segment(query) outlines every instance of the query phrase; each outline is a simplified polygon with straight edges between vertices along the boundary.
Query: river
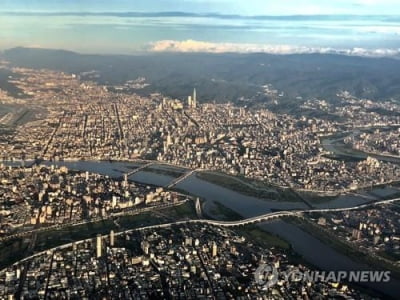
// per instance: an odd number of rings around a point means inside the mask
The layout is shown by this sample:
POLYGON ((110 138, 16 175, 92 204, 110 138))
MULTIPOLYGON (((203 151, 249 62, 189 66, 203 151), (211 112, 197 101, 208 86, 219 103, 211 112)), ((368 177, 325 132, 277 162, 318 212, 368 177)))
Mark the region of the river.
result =
MULTIPOLYGON (((340 134, 323 137, 321 139, 321 143, 324 149, 334 154, 341 158, 358 159, 365 159, 369 156, 377 159, 382 161, 400 164, 400 157, 396 157, 374 154, 366 153, 362 151, 350 148, 350 147, 344 144, 343 139, 345 138, 341 132, 340 134)), ((355 130, 350 132, 347 136, 354 136, 359 134, 362 130, 355 130)))
MULTIPOLYGON (((261 224, 260 227, 279 236, 290 243, 295 251, 295 252, 299 254, 308 262, 322 270, 331 271, 345 271, 366 270, 370 271, 374 269, 358 262, 331 248, 308 233, 293 225, 282 221, 275 221, 265 224, 261 224)), ((392 279, 386 283, 360 283, 361 286, 372 289, 395 299, 399 299, 400 295, 400 280, 392 279)), ((385 270, 376 270, 380 272, 385 270)))
MULTIPOLYGON (((267 213, 273 210, 303 209, 307 208, 303 202, 286 202, 263 199, 247 196, 209 182, 202 180, 195 175, 191 175, 185 180, 179 183, 176 187, 189 193, 203 198, 207 201, 216 201, 233 210, 247 218, 267 213)), ((368 269, 366 266, 356 262, 326 245, 306 232, 295 226, 282 221, 276 221, 259 225, 264 229, 280 236, 291 244, 297 253, 304 257, 309 263, 323 270, 363 270, 368 269)), ((66 161, 62 162, 42 162, 47 165, 54 164, 60 166, 62 165, 74 170, 95 172, 115 178, 121 178, 123 174, 131 171, 139 166, 139 164, 130 162, 88 161, 66 161)), ((136 173, 129 177, 133 181, 151 185, 166 186, 176 178, 175 177, 158 172, 152 172, 145 170, 136 173)), ((315 206, 322 207, 350 207, 371 201, 371 198, 354 195, 346 195, 327 202, 322 202, 315 206)), ((393 279, 390 283, 374 284, 367 284, 367 286, 397 299, 400 294, 400 282, 393 279)), ((169 167, 160 165, 155 167, 161 170, 167 171, 169 167)))

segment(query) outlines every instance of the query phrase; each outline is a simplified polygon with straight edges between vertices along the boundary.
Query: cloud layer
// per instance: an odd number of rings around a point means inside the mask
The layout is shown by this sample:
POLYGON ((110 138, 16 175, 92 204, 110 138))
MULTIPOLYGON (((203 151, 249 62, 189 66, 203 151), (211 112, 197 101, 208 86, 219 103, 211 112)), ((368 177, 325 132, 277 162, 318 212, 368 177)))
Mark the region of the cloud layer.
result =
POLYGON ((397 55, 400 47, 400 16, 377 15, 373 16, 353 15, 327 15, 263 16, 261 10, 257 16, 229 15, 216 13, 148 12, 40 12, 0 12, 0 49, 37 44, 47 48, 57 48, 87 53, 112 54, 128 54, 149 49, 153 51, 208 52, 220 53, 225 52, 260 52, 280 54, 301 53, 338 53, 352 55, 387 56, 397 55), (153 41, 161 41, 152 44, 148 47, 153 41))
POLYGON ((356 56, 379 57, 395 57, 400 56, 400 49, 371 49, 361 48, 341 49, 318 47, 292 46, 290 45, 273 45, 251 44, 223 43, 215 43, 192 40, 177 41, 171 40, 162 40, 149 44, 149 50, 155 52, 187 52, 226 53, 230 52, 241 53, 262 53, 287 55, 288 54, 309 54, 313 53, 328 54, 336 54, 356 56))

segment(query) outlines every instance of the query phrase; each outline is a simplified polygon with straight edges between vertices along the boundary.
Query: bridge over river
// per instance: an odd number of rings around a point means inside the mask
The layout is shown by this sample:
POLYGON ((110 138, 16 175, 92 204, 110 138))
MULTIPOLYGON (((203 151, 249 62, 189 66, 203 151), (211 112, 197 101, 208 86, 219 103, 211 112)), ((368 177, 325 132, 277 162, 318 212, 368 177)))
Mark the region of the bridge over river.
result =
MULTIPOLYGON (((267 221, 279 218, 291 216, 294 217, 304 217, 304 214, 338 212, 358 210, 381 205, 394 203, 400 201, 400 198, 378 201, 347 208, 335 208, 319 209, 297 210, 275 212, 241 220, 231 221, 223 221, 204 219, 198 219, 186 220, 162 224, 154 225, 132 229, 125 231, 119 232, 115 234, 117 236, 128 233, 138 231, 166 228, 177 225, 198 224, 205 224, 224 227, 232 227, 243 226, 267 221)), ((38 256, 55 251, 72 247, 73 243, 78 244, 93 240, 91 238, 80 241, 66 244, 50 249, 35 254, 17 262, 14 265, 20 264, 38 256)), ((7 271, 4 268, 0 273, 7 271)), ((105 234, 103 238, 108 237, 105 234)))

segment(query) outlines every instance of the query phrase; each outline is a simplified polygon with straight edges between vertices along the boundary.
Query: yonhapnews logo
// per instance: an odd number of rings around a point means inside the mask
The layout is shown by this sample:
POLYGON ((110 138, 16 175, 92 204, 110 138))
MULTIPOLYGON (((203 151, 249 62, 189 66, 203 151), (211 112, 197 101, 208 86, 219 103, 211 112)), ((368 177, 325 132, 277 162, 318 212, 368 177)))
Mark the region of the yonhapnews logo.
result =
POLYGON ((274 266, 266 264, 262 264, 257 269, 254 274, 257 285, 264 289, 268 289, 276 285, 281 279, 285 282, 330 282, 335 283, 348 282, 359 283, 370 282, 374 283, 383 282, 389 282, 391 279, 391 271, 309 271, 302 271, 298 269, 280 271, 274 266))

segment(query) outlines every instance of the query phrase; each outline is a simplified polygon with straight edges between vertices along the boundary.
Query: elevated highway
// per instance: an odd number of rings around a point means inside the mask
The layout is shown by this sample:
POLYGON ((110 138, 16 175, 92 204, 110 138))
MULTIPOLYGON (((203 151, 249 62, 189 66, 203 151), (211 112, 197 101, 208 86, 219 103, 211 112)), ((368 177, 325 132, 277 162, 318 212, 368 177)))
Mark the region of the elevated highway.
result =
MULTIPOLYGON (((347 208, 337 208, 315 209, 302 210, 282 211, 270 213, 241 220, 233 221, 223 221, 203 219, 186 220, 162 224, 154 225, 132 229, 116 233, 116 236, 137 231, 157 229, 167 228, 178 225, 199 224, 205 224, 224 227, 232 227, 243 226, 267 221, 278 218, 290 216, 297 217, 302 217, 306 214, 352 211, 381 205, 394 203, 400 201, 399 197, 394 199, 384 200, 360 205, 347 208)), ((37 253, 29 257, 23 259, 13 264, 16 265, 24 263, 38 256, 71 247, 74 243, 69 243, 37 253)), ((93 240, 93 238, 89 238, 81 241, 75 242, 77 244, 93 240)), ((0 270, 0 274, 6 272, 7 268, 0 270)), ((107 234, 102 237, 105 238, 107 234)))

